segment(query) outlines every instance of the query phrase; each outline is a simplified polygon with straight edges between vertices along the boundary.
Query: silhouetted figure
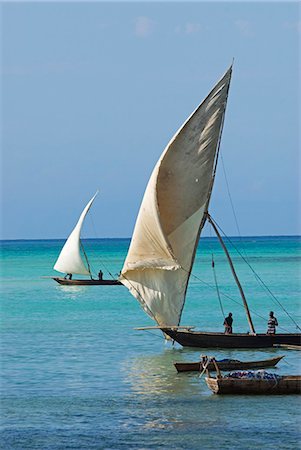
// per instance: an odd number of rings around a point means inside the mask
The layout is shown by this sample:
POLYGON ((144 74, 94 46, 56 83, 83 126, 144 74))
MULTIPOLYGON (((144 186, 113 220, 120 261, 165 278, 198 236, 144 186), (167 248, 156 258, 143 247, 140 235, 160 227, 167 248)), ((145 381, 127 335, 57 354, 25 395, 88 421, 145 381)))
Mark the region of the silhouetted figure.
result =
POLYGON ((231 311, 228 316, 225 319, 223 324, 225 328, 225 334, 232 334, 232 326, 233 320, 231 311))
POLYGON ((275 334, 276 332, 276 326, 278 326, 278 322, 272 310, 269 314, 268 326, 267 333, 268 334, 275 334))
POLYGON ((103 278, 103 272, 100 270, 98 274, 99 281, 100 280, 104 279, 103 278))

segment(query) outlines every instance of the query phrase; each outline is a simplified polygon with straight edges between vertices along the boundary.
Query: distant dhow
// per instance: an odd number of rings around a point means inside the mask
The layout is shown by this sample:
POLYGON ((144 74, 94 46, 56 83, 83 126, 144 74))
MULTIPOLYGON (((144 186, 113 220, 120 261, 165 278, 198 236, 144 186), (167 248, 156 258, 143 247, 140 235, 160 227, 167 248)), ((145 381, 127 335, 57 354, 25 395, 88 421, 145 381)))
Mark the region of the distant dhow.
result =
POLYGON ((62 273, 66 273, 66 277, 53 277, 54 280, 60 284, 65 285, 120 285, 121 283, 117 280, 108 280, 102 279, 102 271, 99 272, 99 279, 93 279, 89 261, 82 242, 80 238, 82 228, 85 218, 91 207, 98 193, 97 191, 95 194, 84 208, 76 225, 66 241, 54 266, 54 270, 62 273), (74 274, 90 276, 90 279, 73 279, 74 274), (83 253, 85 261, 81 258, 83 253))

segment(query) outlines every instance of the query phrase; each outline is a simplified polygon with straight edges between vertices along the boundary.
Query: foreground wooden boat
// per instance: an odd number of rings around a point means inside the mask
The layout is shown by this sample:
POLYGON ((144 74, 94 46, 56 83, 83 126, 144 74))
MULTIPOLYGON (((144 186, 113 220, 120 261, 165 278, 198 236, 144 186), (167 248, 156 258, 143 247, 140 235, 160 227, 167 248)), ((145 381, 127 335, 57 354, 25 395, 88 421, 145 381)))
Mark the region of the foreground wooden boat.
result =
POLYGON ((263 334, 258 334, 236 333, 230 334, 206 332, 201 332, 189 330, 177 329, 177 327, 167 328, 160 327, 161 330, 173 340, 185 347, 214 348, 267 348, 272 347, 276 344, 297 345, 301 344, 301 333, 278 333, 274 335, 263 334))
POLYGON ((108 286, 117 285, 121 285, 122 283, 117 280, 109 280, 101 279, 103 280, 87 279, 68 279, 61 277, 53 277, 53 280, 62 285, 74 286, 83 285, 110 285, 108 286))
POLYGON ((301 394, 301 375, 295 375, 281 376, 270 374, 270 378, 243 378, 231 377, 231 373, 227 376, 222 376, 220 370, 219 365, 213 357, 211 361, 215 365, 215 369, 217 373, 216 377, 211 377, 208 367, 209 367, 209 359, 206 370, 207 374, 205 380, 209 389, 211 389, 213 393, 218 394, 247 395, 251 394, 254 395, 301 394))
MULTIPOLYGON (((235 360, 221 361, 217 361, 218 367, 222 370, 248 369, 253 369, 257 368, 258 369, 275 366, 284 356, 279 356, 281 357, 277 357, 264 360, 254 361, 241 361, 235 360)), ((201 359, 200 361, 196 362, 186 362, 180 363, 176 362, 174 365, 178 372, 201 371, 203 367, 203 363, 201 359)), ((208 369, 214 371, 216 370, 213 362, 208 363, 208 369)))
POLYGON ((289 376, 284 376, 278 379, 256 379, 252 380, 242 379, 234 379, 222 377, 218 378, 206 377, 205 380, 209 389, 211 389, 214 394, 239 394, 243 395, 250 394, 256 395, 285 394, 301 394, 301 376, 297 375, 295 376, 291 375, 289 376))

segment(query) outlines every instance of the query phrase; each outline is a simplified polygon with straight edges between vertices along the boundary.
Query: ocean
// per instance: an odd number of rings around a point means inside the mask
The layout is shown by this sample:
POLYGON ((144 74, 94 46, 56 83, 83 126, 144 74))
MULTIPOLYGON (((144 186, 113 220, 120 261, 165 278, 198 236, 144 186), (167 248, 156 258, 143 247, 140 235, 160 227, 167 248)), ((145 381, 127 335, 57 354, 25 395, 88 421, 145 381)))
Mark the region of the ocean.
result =
MULTIPOLYGON (((177 373, 172 362, 198 360, 200 354, 214 355, 218 358, 261 359, 283 354, 285 358, 271 372, 279 374, 301 374, 298 351, 278 349, 251 350, 191 349, 165 341, 159 331, 138 331, 134 328, 154 324, 124 286, 63 287, 48 277, 56 275, 52 268, 64 241, 60 240, 34 240, 30 241, 2 241, 1 268, 1 449, 9 450, 40 449, 260 449, 298 449, 301 441, 300 396, 217 396, 211 393, 198 373, 177 373)), ((279 322, 279 331, 296 332, 296 327, 290 316, 301 326, 300 298, 301 284, 301 237, 250 237, 230 239, 275 296, 263 289, 250 267, 243 262, 233 247, 231 253, 248 300, 256 330, 265 333, 269 311, 273 310, 279 322)), ((223 313, 233 312, 234 331, 248 331, 248 325, 238 292, 223 252, 215 238, 204 238, 200 242, 181 323, 210 331, 223 331, 223 313), (218 299, 211 265, 212 253, 222 301, 222 308, 218 299)), ((116 276, 121 269, 129 244, 129 239, 101 239, 83 241, 95 272, 102 268, 105 277, 116 276)))

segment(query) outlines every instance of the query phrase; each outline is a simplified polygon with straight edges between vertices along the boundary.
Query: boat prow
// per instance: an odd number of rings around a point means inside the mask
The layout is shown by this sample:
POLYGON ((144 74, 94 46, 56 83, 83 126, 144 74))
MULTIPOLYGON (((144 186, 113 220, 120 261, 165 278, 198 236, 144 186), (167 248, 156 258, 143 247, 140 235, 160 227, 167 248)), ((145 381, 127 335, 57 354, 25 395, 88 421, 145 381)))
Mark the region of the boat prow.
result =
POLYGON ((67 279, 63 277, 52 277, 56 282, 62 285, 72 286, 85 285, 91 286, 92 285, 106 285, 111 286, 115 285, 119 285, 123 284, 120 281, 116 280, 109 280, 101 279, 103 280, 85 279, 67 279))

